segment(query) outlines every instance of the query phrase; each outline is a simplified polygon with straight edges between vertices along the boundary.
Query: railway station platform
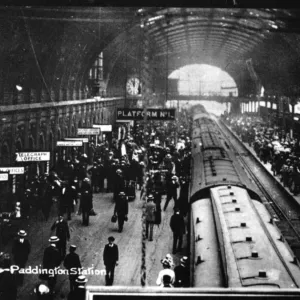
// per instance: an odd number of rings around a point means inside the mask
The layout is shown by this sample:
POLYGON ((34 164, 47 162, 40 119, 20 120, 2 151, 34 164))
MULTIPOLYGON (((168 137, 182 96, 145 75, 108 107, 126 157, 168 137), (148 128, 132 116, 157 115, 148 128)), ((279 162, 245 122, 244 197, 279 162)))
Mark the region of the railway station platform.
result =
MULTIPOLYGON (((286 190, 286 192, 290 194, 300 206, 300 194, 296 195, 295 195, 291 192, 289 188, 283 186, 283 185, 278 176, 274 176, 272 170, 271 171, 272 165, 268 162, 265 164, 261 161, 256 153, 253 148, 254 147, 249 146, 249 144, 248 143, 244 143, 242 142, 245 147, 250 151, 257 160, 272 176, 278 183, 282 188, 286 190)), ((235 136, 237 136, 235 132, 228 126, 228 127, 235 136)))
MULTIPOLYGON (((129 202, 129 207, 128 222, 125 222, 123 232, 119 233, 117 223, 112 223, 111 219, 114 209, 113 193, 95 193, 93 196, 93 203, 97 216, 90 216, 90 223, 87 227, 82 225, 82 216, 72 213, 72 221, 68 221, 71 238, 67 245, 67 254, 69 245, 74 244, 77 246, 76 252, 79 256, 88 280, 88 285, 95 286, 105 286, 105 277, 103 273, 95 275, 96 270, 105 270, 103 262, 103 251, 109 236, 114 236, 119 249, 119 264, 115 270, 114 286, 133 287, 141 287, 142 238, 142 212, 143 200, 140 199, 140 191, 137 191, 136 199, 129 202)), ((154 225, 154 230, 153 241, 146 240, 146 286, 155 287, 158 274, 162 267, 161 260, 169 253, 173 256, 175 266, 179 264, 182 256, 186 255, 187 235, 184 236, 183 245, 183 249, 181 253, 172 254, 173 235, 169 225, 171 216, 173 213, 173 204, 171 199, 166 211, 162 211, 162 223, 158 226, 154 225)), ((56 233, 50 230, 51 226, 57 218, 57 206, 54 202, 49 220, 45 221, 41 213, 33 217, 29 220, 22 221, 22 228, 28 232, 28 239, 30 240, 32 248, 26 267, 41 267, 44 249, 49 245, 48 239, 56 233)), ((36 284, 40 281, 37 274, 26 274, 23 285, 18 289, 18 300, 23 300, 36 299, 33 290, 36 284)), ((67 299, 69 291, 69 284, 68 275, 58 275, 57 285, 56 283, 54 300, 63 299, 67 299)), ((11 254, 11 241, 3 250, 11 254)), ((161 206, 165 204, 165 196, 163 196, 161 206)), ((62 263, 60 269, 64 269, 62 263)))

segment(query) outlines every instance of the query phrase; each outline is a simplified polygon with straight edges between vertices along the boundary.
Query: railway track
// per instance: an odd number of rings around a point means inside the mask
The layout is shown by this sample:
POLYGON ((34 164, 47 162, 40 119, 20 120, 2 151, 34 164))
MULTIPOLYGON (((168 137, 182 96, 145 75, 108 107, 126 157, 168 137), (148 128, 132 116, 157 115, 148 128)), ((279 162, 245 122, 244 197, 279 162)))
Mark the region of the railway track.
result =
POLYGON ((236 135, 232 133, 222 121, 216 120, 221 132, 227 140, 229 145, 235 150, 235 155, 248 175, 256 185, 260 192, 260 197, 273 218, 272 219, 281 231, 283 237, 287 242, 299 260, 300 260, 300 251, 296 251, 296 249, 300 249, 300 206, 290 194, 286 192, 284 188, 280 187, 278 182, 273 178, 257 160, 257 159, 241 142, 236 135))

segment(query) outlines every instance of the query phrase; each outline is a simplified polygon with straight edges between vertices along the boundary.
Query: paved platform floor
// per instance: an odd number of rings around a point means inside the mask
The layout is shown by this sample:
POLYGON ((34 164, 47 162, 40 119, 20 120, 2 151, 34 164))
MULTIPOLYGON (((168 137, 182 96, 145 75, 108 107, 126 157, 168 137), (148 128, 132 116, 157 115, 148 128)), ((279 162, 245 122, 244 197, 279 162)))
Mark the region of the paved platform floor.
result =
MULTIPOLYGON (((142 200, 140 200, 140 193, 138 190, 136 200, 129 202, 129 207, 128 222, 125 222, 123 232, 119 234, 116 222, 111 224, 111 218, 114 208, 114 203, 112 199, 112 193, 100 193, 94 194, 94 208, 98 215, 90 217, 90 225, 87 227, 81 225, 81 216, 73 214, 72 219, 69 223, 71 238, 67 248, 71 244, 77 245, 77 249, 83 268, 92 268, 99 270, 104 270, 103 257, 103 250, 109 236, 113 235, 120 252, 119 266, 116 267, 114 285, 125 286, 141 286, 142 236, 142 200)), ((164 213, 162 210, 162 222, 159 227, 155 225, 154 230, 154 240, 146 242, 146 280, 148 286, 156 286, 155 282, 158 274, 162 267, 160 261, 168 253, 172 253, 172 233, 169 224, 170 218, 173 213, 173 199, 164 213)), ((28 221, 23 221, 24 226, 23 229, 27 230, 29 239, 32 245, 32 250, 27 265, 34 267, 41 264, 44 250, 49 244, 48 238, 56 232, 50 232, 50 228, 57 216, 57 206, 55 203, 52 208, 50 220, 44 221, 41 214, 28 221)), ((18 289, 18 299, 26 300, 31 299, 35 299, 32 293, 35 284, 39 282, 38 275, 34 274, 26 274, 24 280, 24 285, 18 289)), ((54 299, 63 299, 67 297, 69 290, 69 281, 67 275, 59 275, 56 287, 57 294, 54 299)), ((88 285, 105 285, 105 279, 103 275, 88 275, 88 285)), ((173 255, 175 265, 178 264, 181 257, 186 254, 186 236, 184 237, 183 252, 173 255)), ((11 243, 9 243, 4 250, 11 251, 11 243)), ((165 201, 165 195, 161 204, 162 208, 165 201)))

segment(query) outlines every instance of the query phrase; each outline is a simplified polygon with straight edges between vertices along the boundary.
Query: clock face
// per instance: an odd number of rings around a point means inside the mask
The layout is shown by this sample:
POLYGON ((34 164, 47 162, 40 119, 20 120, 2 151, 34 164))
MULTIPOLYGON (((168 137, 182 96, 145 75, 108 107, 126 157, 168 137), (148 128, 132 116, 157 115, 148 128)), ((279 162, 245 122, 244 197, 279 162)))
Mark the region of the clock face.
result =
POLYGON ((140 91, 140 80, 138 78, 134 77, 133 77, 129 79, 126 84, 126 90, 128 94, 133 95, 138 95, 140 91))

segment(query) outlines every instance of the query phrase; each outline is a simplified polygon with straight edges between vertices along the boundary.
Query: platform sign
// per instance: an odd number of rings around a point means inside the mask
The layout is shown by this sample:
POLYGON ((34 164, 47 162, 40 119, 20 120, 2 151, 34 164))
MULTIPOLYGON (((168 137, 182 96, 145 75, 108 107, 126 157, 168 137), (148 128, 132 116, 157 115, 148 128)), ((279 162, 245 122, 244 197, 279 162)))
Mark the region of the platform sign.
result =
POLYGON ((17 162, 21 162, 36 161, 36 162, 41 161, 49 161, 50 159, 50 152, 41 152, 35 151, 37 152, 16 152, 16 160, 17 162))
POLYGON ((57 146, 72 147, 81 147, 83 144, 83 142, 81 141, 57 141, 57 146))
POLYGON ((142 109, 122 108, 118 108, 117 111, 117 120, 144 120, 145 117, 149 120, 174 120, 177 118, 176 117, 175 113, 176 109, 142 109))
POLYGON ((67 141, 82 141, 84 143, 88 143, 88 138, 63 138, 67 141))
POLYGON ((101 132, 111 132, 112 130, 112 125, 107 125, 93 124, 93 128, 100 128, 101 132))
POLYGON ((77 133, 77 135, 99 135, 100 133, 100 128, 78 128, 77 133))
POLYGON ((17 175, 24 174, 24 167, 0 167, 0 172, 7 172, 12 175, 17 175))
POLYGON ((8 173, 0 173, 0 181, 8 181, 8 173))

